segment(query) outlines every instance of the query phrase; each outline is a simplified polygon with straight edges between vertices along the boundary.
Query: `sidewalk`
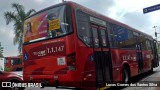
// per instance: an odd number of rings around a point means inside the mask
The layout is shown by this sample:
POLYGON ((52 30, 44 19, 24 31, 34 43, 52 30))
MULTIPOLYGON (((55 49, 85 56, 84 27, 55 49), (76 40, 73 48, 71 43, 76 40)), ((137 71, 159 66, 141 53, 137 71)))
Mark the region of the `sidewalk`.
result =
MULTIPOLYGON (((141 81, 144 82, 142 81, 146 82, 144 81, 149 82, 151 81, 152 82, 158 83, 159 82, 160 84, 160 66, 154 69, 154 71, 155 73, 150 75, 150 76, 147 77, 141 80, 140 83, 141 81), (157 80, 158 82, 156 82, 157 80)), ((160 90, 160 85, 156 87, 144 87, 146 86, 140 87, 127 87, 121 90, 160 90)), ((138 82, 137 81, 137 83, 138 83, 138 82)))

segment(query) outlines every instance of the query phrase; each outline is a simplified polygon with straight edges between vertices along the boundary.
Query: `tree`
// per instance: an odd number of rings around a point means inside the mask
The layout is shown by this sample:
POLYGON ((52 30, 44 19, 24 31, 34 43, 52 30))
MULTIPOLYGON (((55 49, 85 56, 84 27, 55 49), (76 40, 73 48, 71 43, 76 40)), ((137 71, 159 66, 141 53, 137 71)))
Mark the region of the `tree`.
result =
POLYGON ((0 71, 3 71, 3 69, 1 65, 0 66, 0 71))
POLYGON ((4 58, 3 53, 3 47, 1 46, 1 42, 0 44, 0 60, 3 56, 4 58))
POLYGON ((26 18, 27 17, 31 15, 36 12, 34 9, 30 9, 29 11, 25 13, 24 5, 23 7, 22 5, 15 3, 14 4, 13 2, 12 7, 14 10, 12 11, 8 11, 4 13, 4 15, 6 22, 7 25, 12 22, 13 22, 14 29, 14 33, 15 35, 13 41, 14 45, 18 44, 18 50, 20 54, 21 54, 23 39, 23 25, 26 18))

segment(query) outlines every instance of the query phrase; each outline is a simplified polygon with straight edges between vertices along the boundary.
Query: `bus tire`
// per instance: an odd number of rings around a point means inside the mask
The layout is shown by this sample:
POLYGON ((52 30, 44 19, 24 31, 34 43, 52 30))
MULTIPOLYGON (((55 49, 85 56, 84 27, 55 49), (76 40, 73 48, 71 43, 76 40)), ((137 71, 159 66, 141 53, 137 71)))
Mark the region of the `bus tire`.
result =
POLYGON ((152 62, 151 69, 150 68, 149 73, 153 73, 153 64, 152 62))
POLYGON ((149 69, 149 73, 153 73, 153 69, 152 67, 150 71, 149 69))
POLYGON ((122 74, 122 79, 123 83, 129 83, 130 77, 129 70, 127 69, 123 69, 122 74))

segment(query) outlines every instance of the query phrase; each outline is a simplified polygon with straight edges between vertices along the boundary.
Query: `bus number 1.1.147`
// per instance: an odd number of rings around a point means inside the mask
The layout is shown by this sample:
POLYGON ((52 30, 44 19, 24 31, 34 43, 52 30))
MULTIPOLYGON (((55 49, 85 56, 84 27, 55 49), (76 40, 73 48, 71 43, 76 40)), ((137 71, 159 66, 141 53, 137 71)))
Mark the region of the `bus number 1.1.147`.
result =
POLYGON ((47 48, 47 53, 51 53, 62 52, 64 50, 64 46, 55 46, 57 47, 53 47, 47 48))

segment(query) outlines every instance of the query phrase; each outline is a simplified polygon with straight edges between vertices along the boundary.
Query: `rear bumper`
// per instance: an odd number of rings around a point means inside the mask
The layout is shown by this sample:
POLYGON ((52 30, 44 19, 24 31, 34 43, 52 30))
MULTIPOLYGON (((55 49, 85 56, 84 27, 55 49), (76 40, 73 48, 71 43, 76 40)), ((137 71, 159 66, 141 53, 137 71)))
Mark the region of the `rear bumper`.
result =
POLYGON ((87 82, 82 81, 82 79, 77 80, 77 78, 73 78, 73 75, 72 77, 68 77, 64 75, 59 75, 58 77, 54 75, 24 75, 24 81, 27 82, 32 82, 41 83, 42 87, 46 87, 46 86, 59 88, 72 89, 77 88, 75 89, 79 88, 77 89, 82 88, 88 90, 94 90, 93 88, 96 88, 96 86, 95 81, 85 81, 87 82), (87 88, 91 88, 93 89, 89 89, 87 88), (78 81, 75 81, 76 80, 78 81))
POLYGON ((62 86, 76 87, 80 87, 81 85, 81 81, 76 78, 72 77, 68 77, 65 75, 23 75, 25 83, 26 82, 31 82, 42 83, 42 85, 51 86, 57 87, 62 86), (76 79, 77 81, 75 81, 76 79))

